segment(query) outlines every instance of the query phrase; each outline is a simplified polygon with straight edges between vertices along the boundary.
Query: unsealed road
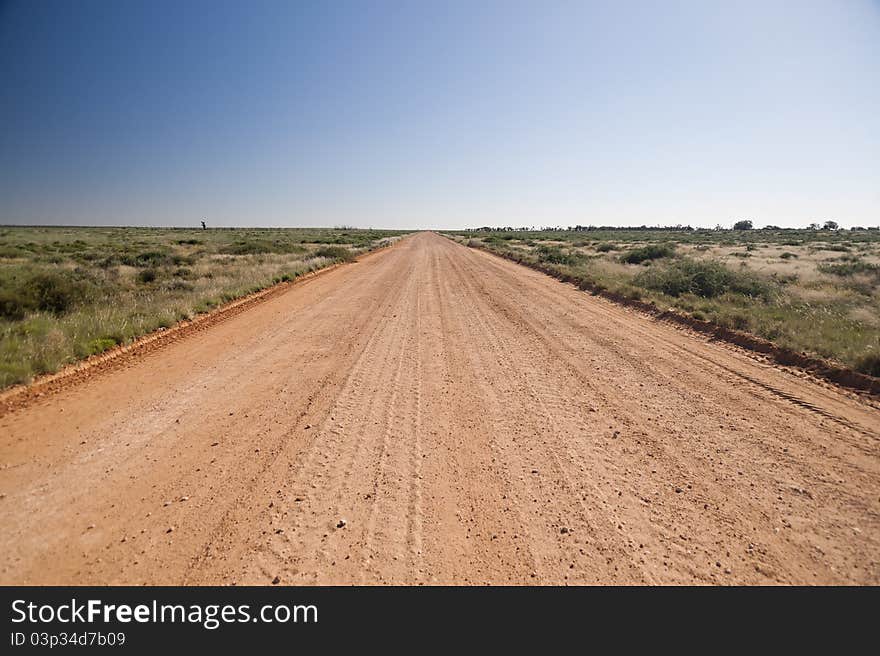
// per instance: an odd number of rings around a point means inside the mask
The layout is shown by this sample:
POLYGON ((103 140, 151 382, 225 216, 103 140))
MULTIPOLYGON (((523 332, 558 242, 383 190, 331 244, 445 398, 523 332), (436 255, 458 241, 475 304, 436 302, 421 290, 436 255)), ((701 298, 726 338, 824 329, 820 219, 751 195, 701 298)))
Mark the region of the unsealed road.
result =
POLYGON ((380 253, 313 278, 220 324, 0 418, 0 583, 269 584, 276 576, 283 583, 880 583, 880 410, 845 393, 597 299, 535 272, 424 232, 380 253))

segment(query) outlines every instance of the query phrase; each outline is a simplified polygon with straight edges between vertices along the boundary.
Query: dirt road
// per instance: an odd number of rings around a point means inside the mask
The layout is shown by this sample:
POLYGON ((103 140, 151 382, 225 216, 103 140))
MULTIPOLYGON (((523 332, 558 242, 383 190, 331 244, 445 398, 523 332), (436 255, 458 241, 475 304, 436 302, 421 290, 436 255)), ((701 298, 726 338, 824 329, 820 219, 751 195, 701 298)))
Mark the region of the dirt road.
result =
POLYGON ((424 232, 363 260, 316 277, 215 326, 0 418, 0 583, 258 584, 350 583, 879 583, 880 568, 880 410, 854 396, 598 299, 530 270, 424 232))

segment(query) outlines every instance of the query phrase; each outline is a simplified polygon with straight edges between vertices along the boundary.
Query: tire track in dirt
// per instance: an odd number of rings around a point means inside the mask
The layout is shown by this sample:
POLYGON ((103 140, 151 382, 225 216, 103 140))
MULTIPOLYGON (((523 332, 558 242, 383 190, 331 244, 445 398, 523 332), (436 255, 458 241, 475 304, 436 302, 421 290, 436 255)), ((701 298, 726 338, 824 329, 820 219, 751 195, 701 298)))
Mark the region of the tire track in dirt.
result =
MULTIPOLYGON (((396 309, 404 290, 398 287, 388 287, 389 294, 377 313, 364 345, 321 422, 313 432, 314 438, 304 452, 299 455, 292 474, 287 475, 292 490, 277 501, 279 509, 273 514, 270 543, 258 559, 259 574, 245 573, 245 580, 257 582, 273 578, 283 572, 286 581, 304 580, 310 582, 322 582, 320 572, 331 568, 336 561, 328 541, 332 535, 337 538, 336 525, 340 519, 351 515, 351 479, 356 469, 363 469, 368 453, 372 427, 387 418, 380 403, 367 404, 368 397, 379 397, 381 386, 387 379, 398 324, 385 321, 396 309), (289 568, 281 567, 289 559, 289 568)), ((349 525, 344 536, 348 537, 356 529, 349 525)), ((375 494, 368 498, 375 505, 375 494)))
MULTIPOLYGON (((555 444, 559 439, 554 427, 562 423, 573 423, 579 430, 587 431, 585 424, 552 398, 554 393, 545 383, 536 381, 532 375, 538 371, 505 366, 510 354, 520 352, 523 345, 507 339, 489 309, 475 302, 468 306, 468 315, 474 318, 484 336, 484 345, 491 350, 493 357, 480 359, 479 368, 484 371, 493 366, 502 369, 492 385, 484 387, 485 394, 492 397, 497 410, 496 420, 501 434, 512 438, 512 444, 501 453, 530 453, 531 465, 521 460, 509 468, 529 473, 520 480, 528 481, 525 498, 531 497, 534 514, 553 520, 545 530, 539 532, 543 540, 534 546, 534 551, 545 555, 545 563, 538 568, 538 576, 543 580, 567 581, 568 572, 557 573, 563 561, 569 567, 587 556, 578 534, 585 533, 589 542, 601 555, 601 559, 592 558, 591 568, 597 579, 612 582, 620 569, 613 556, 626 561, 630 559, 618 547, 614 539, 602 534, 594 520, 610 521, 601 514, 586 510, 585 499, 596 500, 595 489, 588 495, 576 489, 555 444), (527 397, 530 403, 525 417, 512 408, 504 408, 499 399, 513 395, 527 397), (504 387, 504 380, 517 382, 509 388, 504 387), (523 438, 523 424, 530 426, 523 438), (595 572, 596 564, 607 565, 595 572), (588 516, 594 519, 592 526, 588 516)), ((449 262, 449 268, 458 273, 458 282, 472 289, 479 284, 473 276, 462 272, 455 263, 449 262)), ((467 299, 484 299, 480 294, 466 294, 467 299)), ((581 476, 582 485, 590 482, 581 476)), ((630 561, 628 567, 635 569, 630 561)))

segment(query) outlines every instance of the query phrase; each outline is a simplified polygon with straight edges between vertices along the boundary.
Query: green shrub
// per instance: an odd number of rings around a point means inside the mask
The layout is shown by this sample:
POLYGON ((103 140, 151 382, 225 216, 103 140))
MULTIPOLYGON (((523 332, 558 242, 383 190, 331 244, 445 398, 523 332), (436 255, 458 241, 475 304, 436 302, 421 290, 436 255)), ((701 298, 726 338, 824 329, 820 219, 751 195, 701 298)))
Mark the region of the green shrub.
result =
POLYGON ((138 279, 141 283, 148 284, 153 282, 157 279, 158 275, 156 270, 152 268, 141 270, 138 274, 138 279))
POLYGON ((62 274, 58 272, 40 272, 9 278, 0 289, 0 316, 10 320, 22 320, 27 312, 42 311, 58 315, 65 313, 76 303, 85 297, 88 286, 86 282, 77 278, 75 273, 62 274))
POLYGON ((798 258, 798 255, 794 253, 786 251, 780 254, 780 258, 788 260, 786 259, 798 258))
POLYGON ((241 241, 221 247, 218 252, 223 254, 238 255, 245 255, 264 254, 272 252, 272 246, 269 242, 263 241, 241 241))
POLYGON ((545 245, 541 244, 536 251, 540 261, 550 263, 570 266, 574 266, 580 263, 585 259, 583 254, 575 251, 565 251, 558 246, 545 245))
POLYGON ((14 246, 0 245, 0 258, 17 258, 26 256, 28 253, 14 246))
POLYGON ((596 246, 596 251, 603 253, 612 251, 617 249, 617 246, 614 244, 606 242, 602 242, 596 246))
POLYGON ((621 256, 621 262, 631 264, 640 264, 644 262, 673 256, 675 253, 675 248, 667 244, 651 244, 643 247, 631 250, 621 256))
POLYGON ((17 321, 23 320, 26 312, 29 308, 24 298, 17 294, 12 290, 4 289, 0 289, 0 317, 8 320, 17 321))
POLYGON ((93 355, 98 354, 116 346, 117 342, 115 339, 106 337, 95 339, 89 342, 87 348, 87 355, 93 355))
POLYGON ((303 253, 306 249, 300 245, 279 240, 257 239, 250 240, 240 240, 234 243, 223 246, 217 251, 222 254, 237 255, 282 254, 303 253))
POLYGON ((159 251, 146 251, 138 254, 134 259, 134 266, 143 267, 153 267, 165 264, 168 259, 168 255, 159 251))
POLYGON ((880 266, 862 261, 857 259, 852 259, 854 260, 831 264, 825 263, 819 264, 817 268, 820 272, 842 277, 849 277, 858 274, 872 274, 880 277, 880 266))
POLYGON ((84 292, 84 286, 58 273, 48 272, 35 274, 25 286, 25 293, 32 298, 36 309, 57 314, 61 314, 68 310, 74 303, 82 299, 84 292))
POLYGON ((690 293, 703 298, 712 298, 728 292, 737 293, 752 297, 766 297, 770 290, 769 284, 745 272, 736 272, 717 262, 707 262, 684 259, 664 267, 645 270, 635 277, 634 283, 648 289, 659 291, 667 295, 675 297, 690 293))

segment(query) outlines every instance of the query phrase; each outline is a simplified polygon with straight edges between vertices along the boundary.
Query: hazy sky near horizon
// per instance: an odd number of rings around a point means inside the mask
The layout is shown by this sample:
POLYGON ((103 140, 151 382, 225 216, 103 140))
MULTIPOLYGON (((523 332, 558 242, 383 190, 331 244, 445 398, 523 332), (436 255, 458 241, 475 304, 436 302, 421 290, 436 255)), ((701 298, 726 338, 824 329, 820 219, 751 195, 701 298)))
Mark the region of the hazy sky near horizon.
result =
POLYGON ((0 2, 0 223, 173 225, 256 226, 462 227, 484 225, 729 225, 738 217, 787 227, 835 218, 843 225, 880 225, 880 3, 876 0, 810 0, 539 2, 98 2, 0 2))

